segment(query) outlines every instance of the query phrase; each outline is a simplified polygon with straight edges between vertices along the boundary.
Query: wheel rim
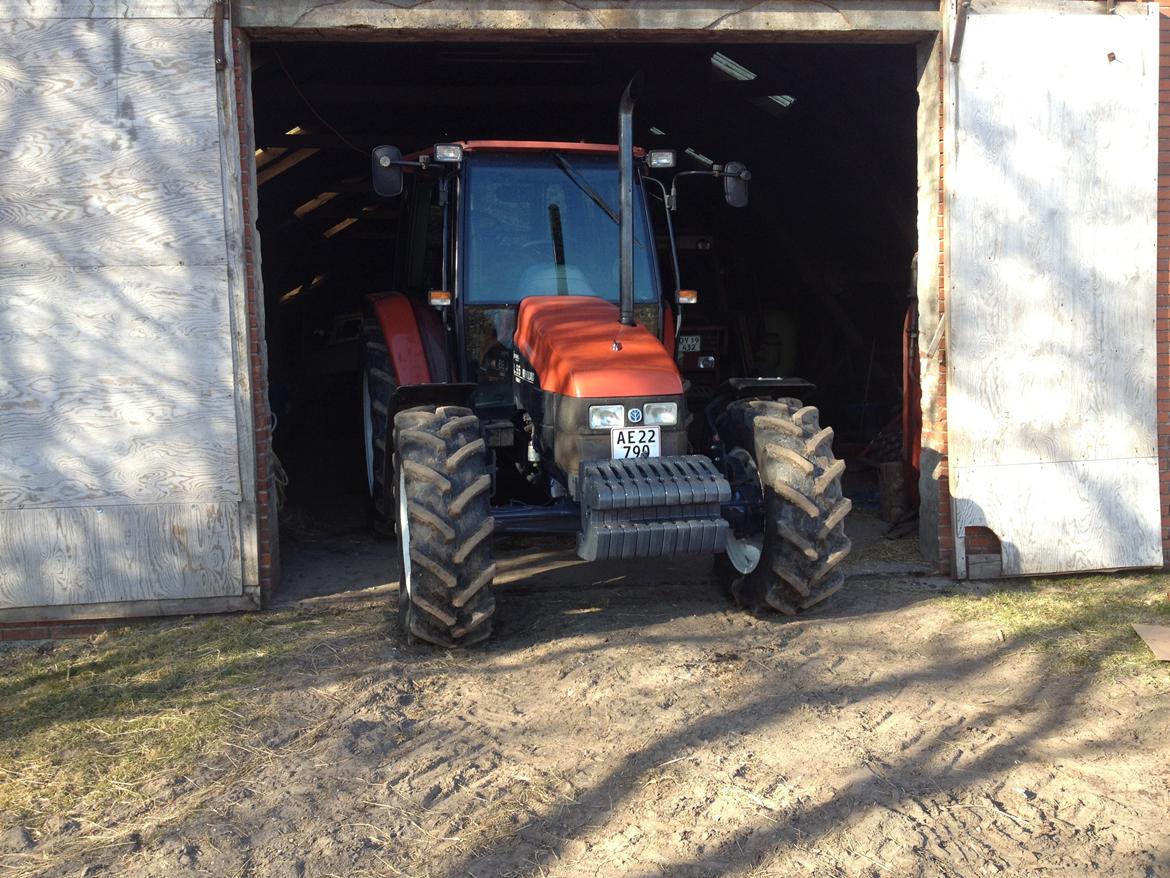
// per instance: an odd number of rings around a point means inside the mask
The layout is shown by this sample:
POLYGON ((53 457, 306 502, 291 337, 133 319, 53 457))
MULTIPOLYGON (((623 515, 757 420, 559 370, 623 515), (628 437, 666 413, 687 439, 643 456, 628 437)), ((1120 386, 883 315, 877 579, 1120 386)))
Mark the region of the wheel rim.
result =
POLYGON ((398 533, 399 547, 402 560, 402 575, 400 585, 400 590, 404 596, 409 597, 411 590, 411 575, 410 536, 404 473, 400 468, 398 483, 398 533))
MULTIPOLYGON (((763 553, 764 537, 762 529, 751 533, 740 535, 732 527, 727 536, 726 553, 729 561, 735 570, 742 575, 750 574, 758 567, 763 553)), ((742 448, 735 448, 728 455, 728 461, 731 465, 729 475, 732 482, 733 497, 741 499, 751 495, 762 499, 762 489, 757 468, 750 454, 742 448)))
POLYGON ((370 496, 374 496, 374 441, 371 411, 372 404, 369 385, 369 373, 363 370, 363 382, 362 387, 363 409, 364 443, 368 486, 370 496))
POLYGON ((726 551, 729 561, 737 572, 744 575, 750 574, 758 567, 763 549, 763 535, 755 535, 739 537, 729 532, 727 540, 726 551))

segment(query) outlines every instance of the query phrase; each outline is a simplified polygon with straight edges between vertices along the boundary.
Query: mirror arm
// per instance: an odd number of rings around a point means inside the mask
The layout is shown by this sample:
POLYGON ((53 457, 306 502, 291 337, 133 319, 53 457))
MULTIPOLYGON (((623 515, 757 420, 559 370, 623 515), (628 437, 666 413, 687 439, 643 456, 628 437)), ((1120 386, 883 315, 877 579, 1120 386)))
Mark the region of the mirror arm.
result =
POLYGON ((668 206, 671 211, 677 210, 677 182, 680 177, 689 176, 704 176, 717 177, 721 176, 721 172, 714 169, 723 167, 718 165, 713 165, 711 170, 701 170, 681 171, 675 174, 671 182, 670 193, 668 199, 668 206))

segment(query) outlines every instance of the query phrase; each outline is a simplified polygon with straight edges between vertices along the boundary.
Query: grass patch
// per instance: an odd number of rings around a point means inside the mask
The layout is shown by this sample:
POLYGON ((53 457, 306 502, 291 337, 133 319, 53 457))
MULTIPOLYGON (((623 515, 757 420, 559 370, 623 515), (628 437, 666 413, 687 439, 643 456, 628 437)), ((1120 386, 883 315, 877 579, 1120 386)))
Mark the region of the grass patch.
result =
POLYGON ((1093 669, 1115 675, 1141 673, 1166 674, 1166 667, 1155 660, 1130 623, 1170 624, 1170 602, 1167 598, 1170 578, 1164 575, 1123 574, 1108 576, 1079 576, 998 582, 988 592, 951 595, 940 600, 963 620, 985 622, 997 626, 1005 637, 1044 653, 1055 666, 1070 669, 1093 669))
POLYGON ((88 641, 62 642, 46 654, 29 645, 0 652, 0 812, 34 828, 50 815, 95 816, 119 801, 153 798, 174 778, 188 773, 230 741, 239 744, 253 738, 271 704, 270 689, 283 668, 304 658, 316 644, 336 640, 341 627, 334 616, 291 611, 142 624, 106 632, 88 641))

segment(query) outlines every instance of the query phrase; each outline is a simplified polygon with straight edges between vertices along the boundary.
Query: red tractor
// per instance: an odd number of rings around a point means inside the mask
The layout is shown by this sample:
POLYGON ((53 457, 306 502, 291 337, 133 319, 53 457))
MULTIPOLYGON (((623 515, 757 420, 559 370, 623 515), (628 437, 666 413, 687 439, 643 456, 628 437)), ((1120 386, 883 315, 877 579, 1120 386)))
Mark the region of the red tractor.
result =
POLYGON ((697 174, 721 179, 729 205, 746 205, 748 170, 736 162, 678 174, 668 188, 651 174, 674 165, 673 152, 645 152, 632 146, 632 112, 641 77, 635 77, 621 98, 618 145, 481 141, 447 143, 406 158, 393 146, 378 147, 372 157, 375 192, 385 197, 403 197, 394 292, 370 296, 364 327, 364 408, 367 473, 375 523, 396 530, 400 551, 399 620, 407 637, 447 647, 470 645, 489 637, 494 610, 492 538, 501 533, 577 533, 577 552, 585 561, 716 553, 737 601, 746 608, 792 614, 822 601, 844 584, 838 565, 850 550, 842 523, 851 506, 839 484, 844 465, 832 455, 832 429, 820 426, 817 410, 791 397, 812 385, 791 377, 726 380, 702 413, 699 446, 688 440, 689 412, 673 348, 680 312, 696 294, 680 287, 671 219, 679 176, 697 174), (654 251, 656 226, 666 234, 676 275, 667 287, 654 251))

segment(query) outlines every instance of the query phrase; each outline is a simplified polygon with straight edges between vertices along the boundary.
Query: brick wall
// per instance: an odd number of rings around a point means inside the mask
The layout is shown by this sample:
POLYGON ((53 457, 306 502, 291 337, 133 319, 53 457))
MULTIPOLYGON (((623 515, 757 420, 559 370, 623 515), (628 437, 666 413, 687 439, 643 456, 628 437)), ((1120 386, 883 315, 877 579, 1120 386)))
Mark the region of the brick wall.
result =
MULTIPOLYGON (((938 280, 937 305, 932 316, 926 306, 920 306, 919 352, 922 410, 921 464, 923 472, 919 482, 921 505, 920 537, 925 558, 934 562, 941 573, 950 573, 953 567, 954 545, 947 465, 947 459, 946 340, 938 335, 937 329, 946 321, 945 272, 946 188, 944 150, 946 93, 946 52, 940 48, 936 53, 938 84, 937 150, 938 200, 936 207, 937 227, 936 276, 938 280)), ((930 254, 926 252, 920 254, 920 271, 925 271, 930 254)))
POLYGON ((267 383, 268 369, 259 273, 260 269, 260 242, 256 227, 255 155, 251 135, 252 125, 250 73, 243 65, 247 63, 246 38, 239 29, 233 29, 235 67, 234 74, 241 156, 241 181, 244 223, 244 248, 246 269, 245 290, 248 317, 249 359, 253 397, 257 475, 257 510, 259 581, 262 597, 267 600, 278 582, 280 574, 275 485, 272 458, 272 435, 267 383))

